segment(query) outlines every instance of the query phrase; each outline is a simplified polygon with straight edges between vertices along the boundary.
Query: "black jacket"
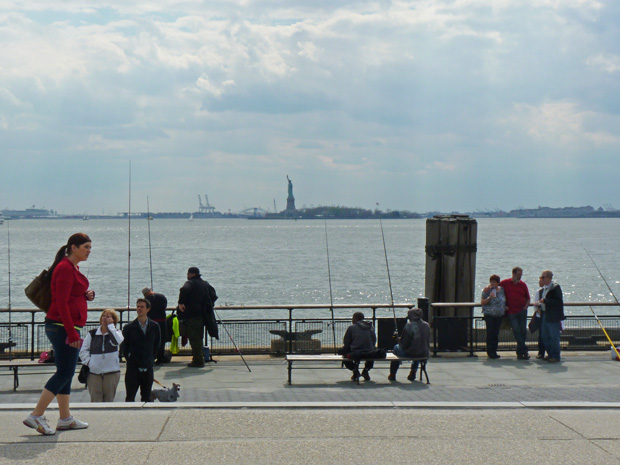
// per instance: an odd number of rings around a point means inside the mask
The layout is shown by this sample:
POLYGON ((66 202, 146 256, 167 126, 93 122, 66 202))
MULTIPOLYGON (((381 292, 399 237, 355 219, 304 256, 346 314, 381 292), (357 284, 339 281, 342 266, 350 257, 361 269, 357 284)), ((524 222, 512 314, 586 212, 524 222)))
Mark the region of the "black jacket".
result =
POLYGON ((202 316, 210 336, 219 339, 218 328, 214 313, 214 304, 218 297, 214 288, 206 281, 199 276, 195 276, 187 281, 180 290, 178 304, 185 304, 185 311, 177 313, 178 318, 182 320, 202 316))
POLYGON ((149 313, 149 318, 155 321, 164 321, 166 317, 167 299, 163 294, 157 293, 151 293, 153 294, 148 294, 145 298, 150 302, 151 306, 149 313))
POLYGON ((560 286, 556 283, 552 283, 550 288, 544 298, 546 320, 550 322, 557 322, 565 320, 562 291, 560 286))
POLYGON ((213 305, 217 297, 214 289, 209 283, 198 276, 194 276, 193 278, 187 281, 180 290, 178 302, 179 305, 185 305, 185 311, 178 314, 179 319, 186 319, 204 315, 205 308, 213 310, 213 305))
POLYGON ((160 329, 158 324, 147 318, 147 325, 146 334, 142 331, 139 321, 136 319, 123 327, 123 332, 124 340, 122 346, 122 352, 127 361, 127 367, 136 368, 153 368, 155 359, 160 343, 160 329))

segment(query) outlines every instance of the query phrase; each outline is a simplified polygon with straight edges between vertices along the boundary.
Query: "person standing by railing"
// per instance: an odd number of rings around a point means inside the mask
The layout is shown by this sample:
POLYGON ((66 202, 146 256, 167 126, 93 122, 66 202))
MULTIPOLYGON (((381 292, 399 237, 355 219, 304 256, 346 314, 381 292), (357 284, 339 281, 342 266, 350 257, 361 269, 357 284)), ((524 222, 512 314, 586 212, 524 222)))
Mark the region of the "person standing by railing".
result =
POLYGON ((563 300, 563 296, 561 288, 557 283, 552 281, 553 277, 553 273, 549 270, 543 270, 540 279, 544 283, 539 302, 542 312, 541 333, 545 347, 549 355, 544 359, 551 363, 556 363, 561 361, 561 355, 560 336, 562 329, 562 321, 565 320, 563 300))
POLYGON ((522 360, 527 360, 530 358, 526 344, 527 332, 527 312, 530 301, 530 297, 529 290, 525 282, 521 280, 523 271, 519 266, 513 268, 512 273, 512 278, 501 281, 500 285, 504 290, 506 296, 507 308, 507 316, 512 328, 513 334, 517 343, 517 359, 522 360))
POLYGON ((71 414, 69 405, 70 401, 71 383, 76 369, 81 343, 80 332, 87 319, 87 301, 92 301, 95 296, 94 291, 88 289, 89 281, 79 270, 78 263, 87 260, 91 252, 91 240, 86 234, 76 233, 69 238, 66 244, 58 250, 54 262, 50 268, 52 301, 45 319, 45 332, 53 347, 55 356, 56 371, 46 384, 34 410, 22 423, 44 435, 52 435, 56 433, 48 424, 44 415, 47 408, 55 397, 57 400, 60 417, 55 430, 80 429, 88 428, 88 424, 74 418, 71 414))
POLYGON ((503 317, 506 312, 506 297, 503 289, 500 285, 500 277, 497 275, 492 275, 489 279, 490 284, 483 289, 481 301, 482 311, 486 326, 486 340, 487 354, 490 359, 499 359, 500 355, 497 353, 500 327, 503 317))

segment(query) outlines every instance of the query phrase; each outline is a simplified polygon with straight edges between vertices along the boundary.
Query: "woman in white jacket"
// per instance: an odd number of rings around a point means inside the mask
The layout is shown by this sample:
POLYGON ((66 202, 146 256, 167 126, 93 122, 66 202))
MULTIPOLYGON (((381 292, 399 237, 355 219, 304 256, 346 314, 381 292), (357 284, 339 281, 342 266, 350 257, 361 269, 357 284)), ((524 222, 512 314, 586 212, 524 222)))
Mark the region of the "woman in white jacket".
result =
POLYGON ((85 338, 79 354, 83 364, 87 365, 90 370, 87 380, 87 385, 92 402, 113 402, 120 379, 119 347, 124 338, 121 331, 115 328, 120 318, 114 309, 105 309, 100 316, 100 326, 95 330, 89 331, 85 338))

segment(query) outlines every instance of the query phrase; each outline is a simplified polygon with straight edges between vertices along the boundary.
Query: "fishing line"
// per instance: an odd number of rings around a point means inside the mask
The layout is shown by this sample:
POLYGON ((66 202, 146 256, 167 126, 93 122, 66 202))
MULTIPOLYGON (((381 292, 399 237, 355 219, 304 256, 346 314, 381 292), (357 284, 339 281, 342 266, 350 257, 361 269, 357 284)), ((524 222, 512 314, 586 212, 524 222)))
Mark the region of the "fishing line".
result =
POLYGON ((10 221, 7 221, 7 235, 8 257, 8 311, 9 315, 8 328, 9 359, 12 360, 12 348, 13 344, 12 335, 12 313, 11 290, 11 264, 10 241, 10 221))
POLYGON ((131 160, 129 163, 129 181, 128 204, 128 277, 127 300, 127 317, 129 321, 130 296, 130 270, 131 248, 131 160))
MULTIPOLYGON (((392 288, 391 281, 389 266, 387 252, 385 240, 383 227, 381 218, 379 217, 380 224, 383 243, 387 273, 389 288, 390 291, 391 307, 393 311, 393 315, 395 327, 394 332, 395 336, 398 336, 398 328, 394 305, 394 301, 392 288)), ((376 205, 379 206, 378 202, 376 205)))
POLYGON ((616 348, 614 343, 613 342, 596 314, 593 309, 591 305, 589 307, 602 330, 610 343, 612 348, 617 356, 618 360, 620 360, 620 354, 616 348))
POLYGON ((233 345, 235 349, 239 354, 242 360, 250 373, 252 371, 251 370, 249 366, 243 356, 242 353, 236 344, 223 321, 219 316, 214 307, 213 310, 217 318, 220 322, 221 325, 224 329, 233 345))
POLYGON ((329 252, 328 238, 327 231, 327 223, 325 219, 325 237, 327 257, 328 277, 329 281, 330 301, 330 305, 332 325, 333 341, 334 346, 334 350, 337 350, 336 346, 335 325, 334 315, 333 300, 332 288, 330 263, 329 252))
POLYGON ((148 228, 149 250, 149 255, 150 275, 151 289, 153 289, 153 273, 152 262, 151 243, 150 222, 149 198, 147 195, 147 220, 148 228))
POLYGON ((620 306, 620 303, 616 297, 613 291, 604 277, 602 273, 594 260, 591 255, 585 247, 584 248, 584 249, 587 254, 596 268, 601 278, 602 278, 610 292, 614 299, 616 303, 620 306))

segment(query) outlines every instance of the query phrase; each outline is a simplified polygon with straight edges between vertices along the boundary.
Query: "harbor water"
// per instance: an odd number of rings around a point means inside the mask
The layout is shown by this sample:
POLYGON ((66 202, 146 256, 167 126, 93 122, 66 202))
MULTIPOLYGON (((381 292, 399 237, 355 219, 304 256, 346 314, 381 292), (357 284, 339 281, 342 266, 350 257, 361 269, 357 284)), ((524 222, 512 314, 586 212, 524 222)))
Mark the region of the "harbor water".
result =
MULTIPOLYGON (((391 299, 380 225, 378 220, 246 220, 242 219, 154 220, 150 222, 150 246, 147 220, 67 220, 12 220, 0 225, 0 309, 9 305, 9 238, 10 242, 10 296, 12 308, 33 308, 22 290, 43 269, 50 265, 57 250, 74 232, 86 232, 93 240, 92 255, 80 266, 96 293, 95 307, 118 307, 133 306, 143 287, 151 285, 151 260, 153 288, 168 297, 170 306, 175 304, 188 267, 198 266, 206 279, 216 288, 220 298, 216 305, 294 305, 330 303, 327 251, 328 244, 334 304, 366 304, 389 303, 391 299)), ((591 254, 615 294, 620 293, 619 251, 618 236, 620 219, 478 219, 476 290, 477 297, 492 273, 507 279, 514 265, 524 268, 524 279, 533 293, 542 269, 551 269, 562 286, 567 302, 611 302, 613 298, 587 252, 591 254)), ((424 292, 425 246, 425 219, 415 220, 383 220, 383 226, 394 301, 398 303, 415 302, 424 292)), ((241 309, 225 318, 262 317, 255 312, 250 315, 241 309)), ((617 315, 616 307, 599 307, 597 313, 617 315)), ((575 307, 567 309, 567 314, 587 314, 588 308, 575 307)), ((349 315, 351 311, 341 311, 341 316, 349 315)))

